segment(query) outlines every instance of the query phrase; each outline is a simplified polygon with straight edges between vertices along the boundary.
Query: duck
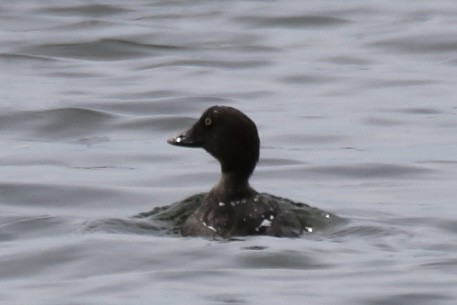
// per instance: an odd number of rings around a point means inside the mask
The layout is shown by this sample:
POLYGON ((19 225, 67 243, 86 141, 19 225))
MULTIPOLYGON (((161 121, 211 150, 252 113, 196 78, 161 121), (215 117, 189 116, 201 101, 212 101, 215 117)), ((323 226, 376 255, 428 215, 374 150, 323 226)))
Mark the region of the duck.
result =
POLYGON ((212 106, 204 111, 200 118, 188 129, 167 140, 169 144, 182 147, 197 148, 203 148, 219 162, 221 171, 220 179, 209 191, 201 196, 201 201, 192 213, 184 220, 180 230, 183 236, 198 237, 215 237, 230 238, 238 236, 261 235, 280 237, 297 237, 306 232, 310 232, 316 224, 325 223, 336 217, 332 214, 307 205, 265 193, 260 193, 250 186, 249 180, 252 175, 259 160, 260 150, 260 140, 256 124, 245 114, 239 110, 228 106, 212 106))

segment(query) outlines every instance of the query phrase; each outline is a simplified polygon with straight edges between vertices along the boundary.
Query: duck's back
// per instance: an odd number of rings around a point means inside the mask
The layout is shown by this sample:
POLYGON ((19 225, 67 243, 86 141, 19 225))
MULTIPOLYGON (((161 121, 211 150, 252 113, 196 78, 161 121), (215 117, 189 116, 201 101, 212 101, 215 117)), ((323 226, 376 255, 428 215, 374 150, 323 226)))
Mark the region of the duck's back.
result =
POLYGON ((282 204, 275 198, 266 194, 254 194, 256 195, 238 200, 214 201, 210 201, 206 198, 201 206, 187 219, 182 228, 182 234, 186 236, 220 236, 224 237, 252 235, 266 235, 288 237, 294 237, 298 236, 302 233, 303 229, 299 220, 289 206, 282 204))

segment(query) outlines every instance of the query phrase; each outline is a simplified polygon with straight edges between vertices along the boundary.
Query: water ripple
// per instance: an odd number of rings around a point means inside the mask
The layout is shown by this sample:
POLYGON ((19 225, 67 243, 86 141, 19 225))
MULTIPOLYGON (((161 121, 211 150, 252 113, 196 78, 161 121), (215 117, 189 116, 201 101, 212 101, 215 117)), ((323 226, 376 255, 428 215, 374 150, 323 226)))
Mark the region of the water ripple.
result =
POLYGON ((259 27, 284 27, 294 29, 299 29, 305 27, 323 27, 334 26, 348 23, 349 21, 341 18, 325 16, 314 15, 307 15, 303 16, 284 16, 280 17, 276 16, 248 16, 238 17, 237 19, 245 23, 259 27))
POLYGON ((73 5, 71 4, 67 6, 58 6, 60 7, 50 6, 41 7, 35 11, 40 14, 62 16, 77 15, 85 17, 105 17, 120 14, 131 11, 124 7, 117 6, 104 4, 93 4, 73 5))
POLYGON ((432 173, 433 170, 425 167, 397 164, 362 164, 347 166, 340 165, 332 166, 317 166, 308 168, 307 171, 316 174, 322 174, 328 176, 341 176, 345 177, 370 179, 389 178, 400 178, 407 177, 412 178, 416 177, 417 178, 425 174, 432 173))
POLYGON ((438 33, 436 34, 423 34, 412 36, 408 36, 396 38, 385 39, 370 43, 369 46, 385 48, 404 53, 427 53, 431 54, 442 53, 457 53, 457 41, 455 38, 455 33, 438 33))
POLYGON ((147 44, 119 39, 111 39, 105 38, 88 42, 66 43, 55 43, 45 44, 24 48, 21 52, 30 55, 47 56, 57 58, 64 58, 83 59, 99 61, 104 61, 121 60, 146 56, 154 56, 160 54, 167 53, 185 48, 177 45, 151 44, 147 44))
POLYGON ((92 134, 94 130, 100 131, 106 126, 106 122, 112 120, 115 116, 106 112, 99 111, 86 108, 74 107, 76 108, 64 108, 36 111, 26 111, 9 113, 0 116, 0 127, 4 130, 9 130, 11 134, 21 135, 26 137, 30 137, 34 139, 43 138, 64 138, 79 137, 85 135, 92 134))

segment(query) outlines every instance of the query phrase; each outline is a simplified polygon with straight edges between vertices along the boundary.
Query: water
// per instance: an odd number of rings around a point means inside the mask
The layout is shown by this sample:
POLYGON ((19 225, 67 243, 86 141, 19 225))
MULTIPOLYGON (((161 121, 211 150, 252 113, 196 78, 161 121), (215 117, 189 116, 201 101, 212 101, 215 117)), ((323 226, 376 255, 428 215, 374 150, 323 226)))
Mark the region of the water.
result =
POLYGON ((455 304, 457 297, 457 212, 455 208, 457 169, 457 85, 457 7, 453 1, 181 1, 100 1, 5 1, 0 4, 0 234, 0 303, 5 304, 274 304, 455 304), (346 224, 293 239, 249 237, 231 241, 212 241, 159 234, 153 224, 131 217, 209 189, 218 177, 218 164, 202 151, 167 146, 166 139, 190 125, 204 109, 215 103, 239 108, 257 122, 262 141, 261 160, 252 181, 254 188, 326 209, 348 220, 346 224))

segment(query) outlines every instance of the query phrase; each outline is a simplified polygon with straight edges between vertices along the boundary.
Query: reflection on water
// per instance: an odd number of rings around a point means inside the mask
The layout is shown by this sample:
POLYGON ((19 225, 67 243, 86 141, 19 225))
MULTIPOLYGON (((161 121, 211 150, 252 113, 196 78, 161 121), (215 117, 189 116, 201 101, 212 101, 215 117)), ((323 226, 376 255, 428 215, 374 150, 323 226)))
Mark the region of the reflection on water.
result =
POLYGON ((277 304, 285 301, 301 304, 306 300, 314 304, 452 304, 456 301, 455 209, 457 166, 456 122, 456 57, 455 2, 447 0, 431 2, 345 1, 337 2, 303 1, 141 1, 92 3, 52 1, 0 2, 0 168, 0 243, 0 299, 2 304, 123 304, 178 303, 195 304, 214 303, 277 304), (190 125, 203 110, 214 104, 233 106, 248 114, 258 125, 262 143, 261 159, 251 182, 256 189, 317 207, 343 217, 348 221, 293 239, 253 237, 214 241, 179 237, 179 223, 198 201, 190 201, 189 206, 171 204, 209 190, 218 178, 219 166, 211 157, 196 150, 176 150, 166 144, 167 137, 190 125))

